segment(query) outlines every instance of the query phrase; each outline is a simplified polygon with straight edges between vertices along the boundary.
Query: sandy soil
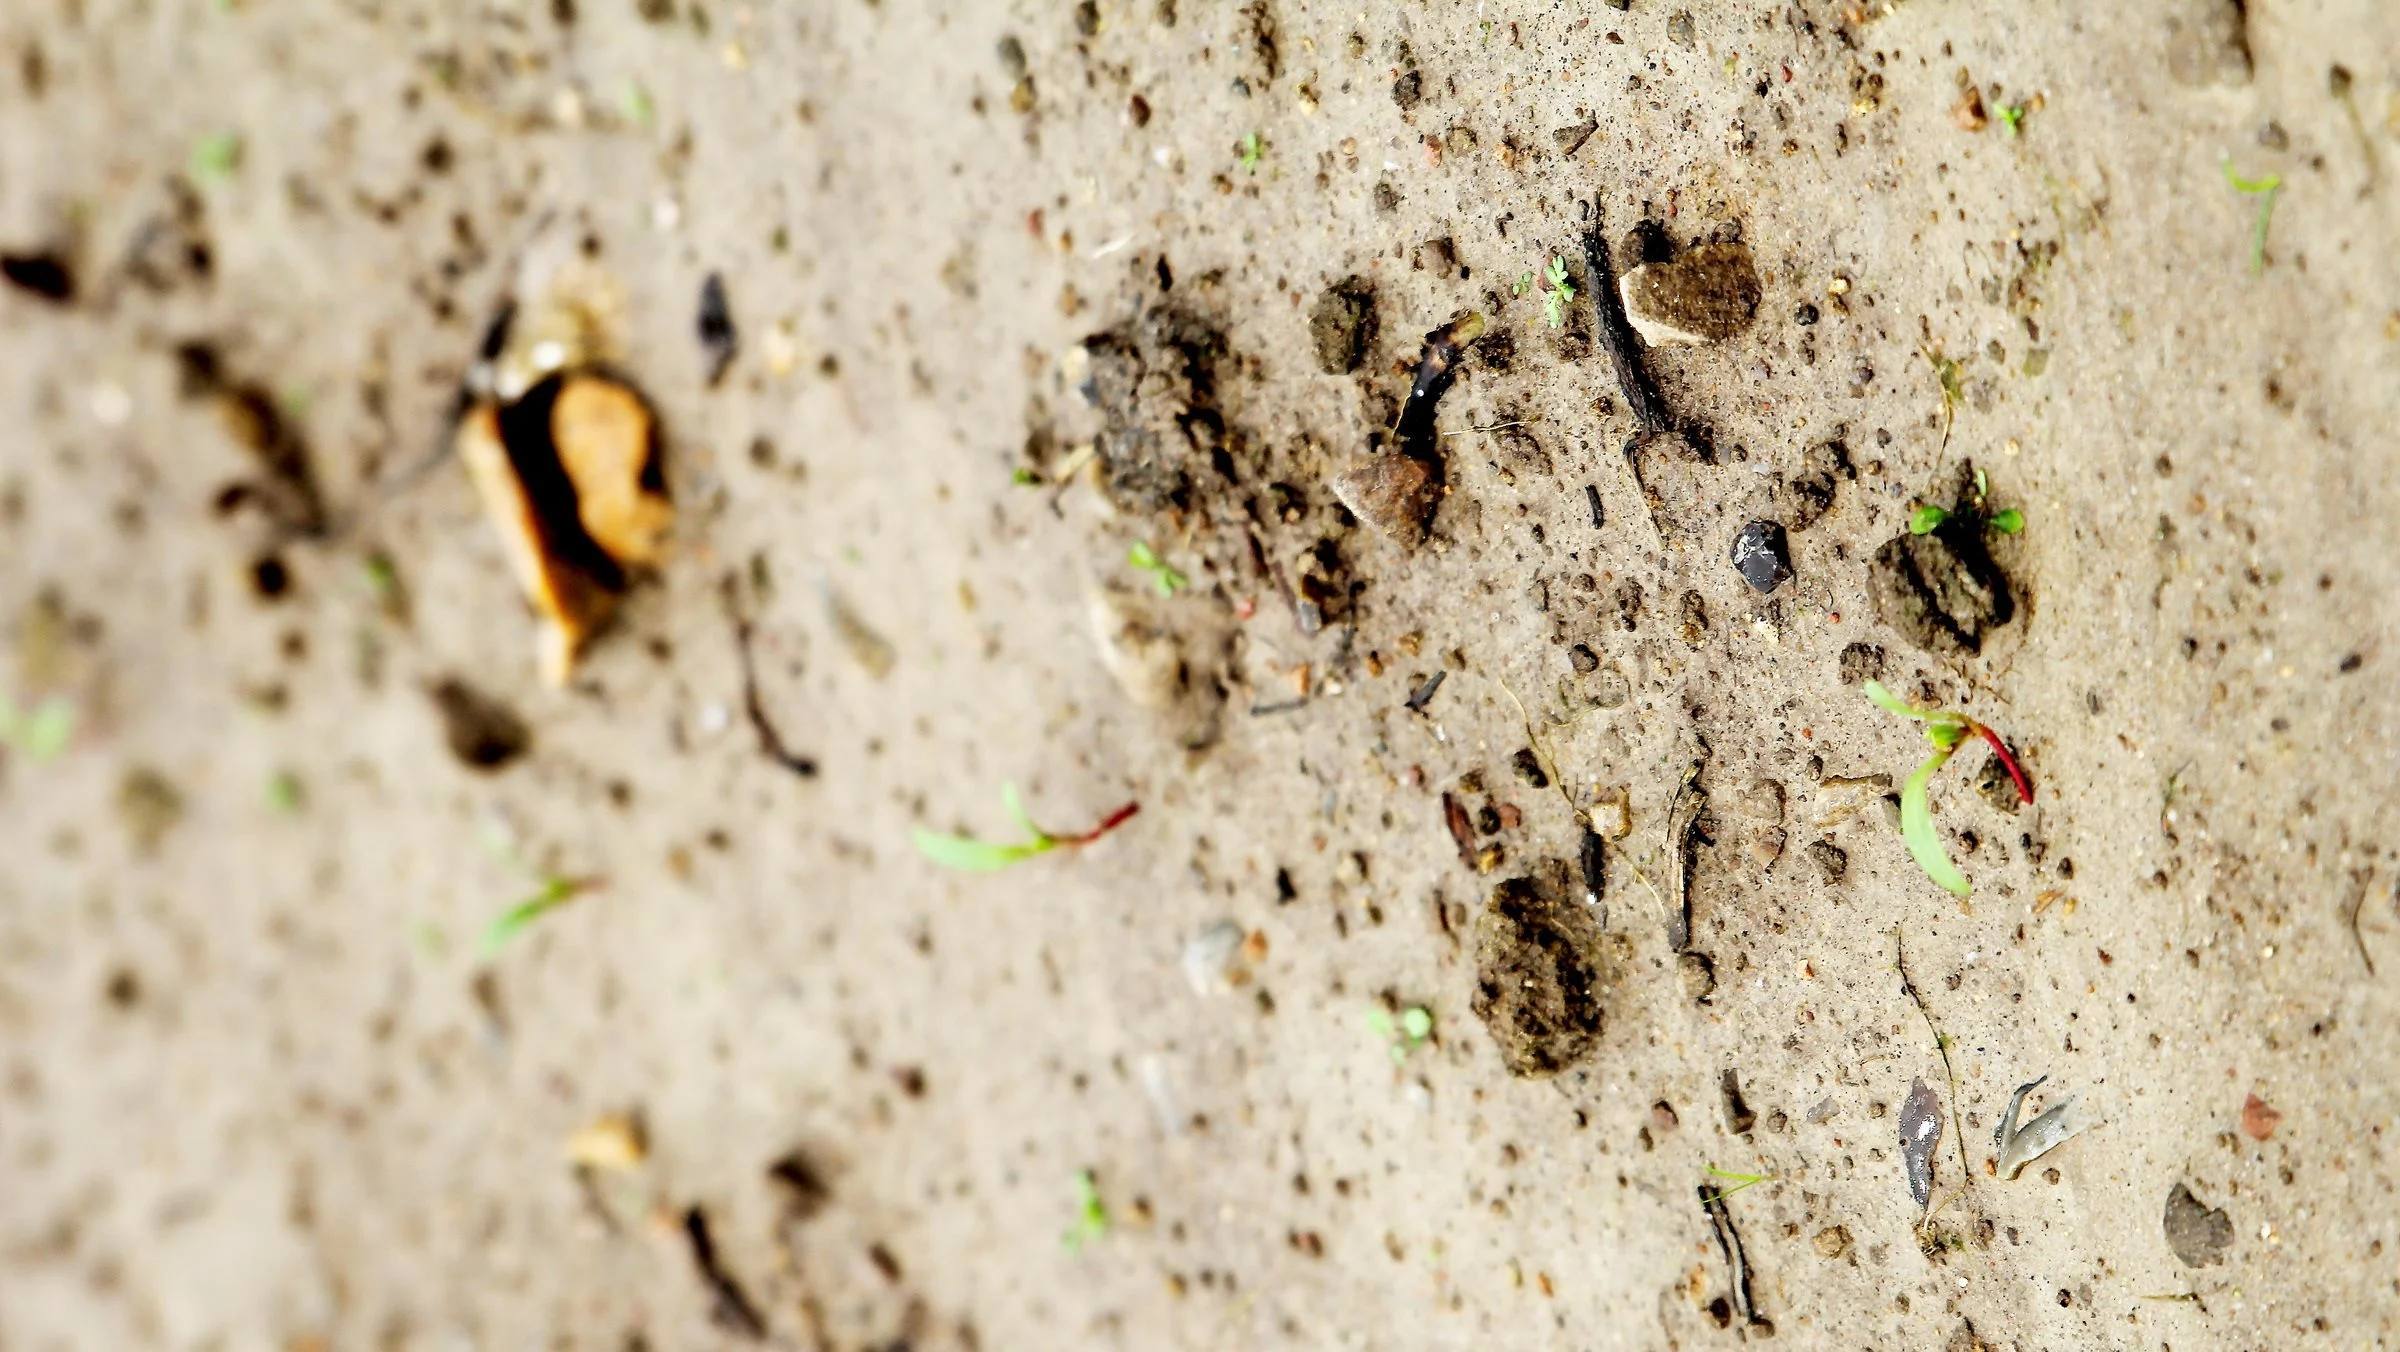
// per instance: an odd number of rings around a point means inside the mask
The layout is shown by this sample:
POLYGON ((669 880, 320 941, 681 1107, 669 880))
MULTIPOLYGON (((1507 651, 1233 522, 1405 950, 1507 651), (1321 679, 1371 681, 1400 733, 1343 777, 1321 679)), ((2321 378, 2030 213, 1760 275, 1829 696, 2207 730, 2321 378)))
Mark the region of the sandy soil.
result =
POLYGON ((0 690, 74 710, 63 755, 20 726, 0 766, 0 1349, 1704 1347, 1768 1337, 1795 1347, 2390 1347, 2400 1336, 2394 1161, 2400 462, 2400 12, 2377 0, 1704 4, 1016 4, 25 0, 0 16, 0 366, 0 690), (658 409, 679 516, 672 553, 562 691, 537 680, 532 623, 448 438, 460 383, 527 259, 565 239, 618 287, 615 365, 658 409), (1746 332, 1646 356, 1682 434, 1641 442, 1582 293, 1549 325, 1536 274, 1650 220, 1678 247, 1739 238, 1764 288, 1746 332), (1925 652, 1877 612, 1870 561, 1967 460, 2025 529, 1985 535, 2017 605, 1978 654, 1925 652), (1418 548, 1351 519, 1328 484, 1389 438, 1425 334, 1466 309, 1490 322, 1436 416, 1446 494, 1418 548), (1981 717, 2022 754, 2037 797, 2018 807, 1971 746, 1934 783, 1934 816, 1975 893, 1964 907, 1913 865, 1882 797, 1926 752, 1915 728, 1867 703, 1858 646, 1904 697, 1981 717), (1173 312, 1223 349, 1156 377, 1132 412, 1202 444, 1155 495, 1135 484, 1126 415, 1078 396, 1123 373, 1081 341, 1173 312), (1056 831, 1141 805, 1100 842, 982 876, 941 870, 911 847, 914 828, 1006 837, 1005 783, 1056 831), (2040 1076, 2089 1126, 2009 1181, 1987 1162, 2013 1090, 2040 1076), (514 713, 529 745, 495 768, 462 763, 432 692, 454 680, 514 713), (1376 322, 1357 372, 1324 374, 1310 315, 1345 277, 1376 322), (1941 1105, 1929 1218, 1908 1188, 1900 1118, 1918 1080, 1941 1105), (1787 523, 1794 579, 1762 597, 1728 560, 1750 520, 1787 523), (486 958, 484 927, 551 877, 598 882, 486 958), (694 315, 705 276, 723 275, 740 349, 714 386, 694 315), (579 1168, 563 1143, 611 1112, 639 1118, 641 1158, 579 1168), (734 615, 753 618, 758 705, 812 778, 766 757, 747 711, 734 615), (1749 1285, 1744 1300, 1703 1199, 1728 1179, 1749 1285), (1125 556, 1141 540, 1188 584, 1163 600, 1125 556), (1607 839, 1598 897, 1573 873, 1587 821, 1607 839), (1678 840, 1688 845, 1690 936, 1670 942, 1678 840), (1084 1170, 1108 1219, 1077 1233, 1084 1170))

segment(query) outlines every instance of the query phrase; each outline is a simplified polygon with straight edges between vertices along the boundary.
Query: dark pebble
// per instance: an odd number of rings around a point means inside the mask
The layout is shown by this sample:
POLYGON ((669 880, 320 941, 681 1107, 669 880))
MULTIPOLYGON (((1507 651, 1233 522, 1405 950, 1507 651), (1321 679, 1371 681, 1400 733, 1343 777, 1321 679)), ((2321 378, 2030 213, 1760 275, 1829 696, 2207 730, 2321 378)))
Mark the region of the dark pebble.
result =
POLYGON ((1597 670, 1599 663, 1596 653, 1587 645, 1578 643, 1572 647, 1569 654, 1571 663, 1578 674, 1588 675, 1597 670))
POLYGON ((1804 327, 1812 326, 1819 322, 1820 314, 1818 308, 1812 304, 1804 303, 1797 308, 1794 318, 1797 324, 1804 327))
POLYGON ((1842 651, 1839 658, 1841 679, 1845 685, 1859 685, 1870 679, 1880 679, 1885 669, 1885 652, 1879 645, 1860 642, 1847 645, 1842 651))
POLYGON ((1420 72, 1411 71, 1398 78, 1392 86, 1392 96, 1396 105, 1404 111, 1414 110, 1423 100, 1423 80, 1420 72))
POLYGON ((1754 589, 1763 594, 1770 593, 1793 577, 1786 532, 1778 523, 1755 519, 1743 527, 1734 541, 1730 557, 1737 570, 1754 589))
POLYGON ((1529 748, 1522 748, 1512 756, 1512 768, 1518 779, 1530 788, 1537 789, 1548 788, 1550 781, 1535 753, 1529 748))

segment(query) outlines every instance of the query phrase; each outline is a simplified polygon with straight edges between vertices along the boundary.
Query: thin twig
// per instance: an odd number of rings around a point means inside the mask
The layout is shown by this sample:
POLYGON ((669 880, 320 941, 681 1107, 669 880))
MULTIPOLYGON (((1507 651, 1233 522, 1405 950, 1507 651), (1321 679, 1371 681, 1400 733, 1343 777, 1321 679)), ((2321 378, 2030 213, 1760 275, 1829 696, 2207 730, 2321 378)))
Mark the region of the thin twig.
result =
MULTIPOLYGON (((1904 989, 1919 1010, 1935 1040, 1943 1063, 1950 1090, 1950 1110, 1954 1119, 1952 1135, 1959 1159, 1962 1177, 1961 1193, 1972 1178, 1964 1143, 1963 1113, 1955 1070, 1948 1050, 1948 1040, 1935 1022, 1927 1002, 1906 968, 1901 927, 1896 925, 1893 932, 1895 943, 1895 967, 1903 983, 1904 989)), ((1926 1220, 1932 1218, 1929 1210, 1926 1220)))
POLYGON ((737 576, 729 571, 723 578, 722 593, 729 618, 732 622, 742 674, 744 710, 758 737, 761 755, 804 779, 814 779, 819 772, 815 758, 793 753, 765 710, 759 692, 752 650, 753 625, 739 602, 737 576))

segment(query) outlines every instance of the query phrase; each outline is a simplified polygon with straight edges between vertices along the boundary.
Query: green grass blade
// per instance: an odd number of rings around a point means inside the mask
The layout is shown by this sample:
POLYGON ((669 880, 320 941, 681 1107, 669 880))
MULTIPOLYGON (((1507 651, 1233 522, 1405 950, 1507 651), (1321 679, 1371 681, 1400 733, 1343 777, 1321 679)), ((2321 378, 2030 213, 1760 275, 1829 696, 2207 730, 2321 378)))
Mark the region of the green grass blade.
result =
POLYGON ((1050 835, 1035 824, 1024 806, 1018 788, 1012 783, 1003 783, 1002 794, 1004 809, 1015 824, 1020 827, 1031 841, 1039 842, 1051 840, 1050 835))
POLYGON ((1933 881, 1962 899, 1970 895, 1971 885, 1948 858, 1930 814, 1927 789, 1933 776, 1945 765, 1952 752, 1945 748, 1928 759, 1907 780, 1901 795, 1901 822, 1904 838, 1912 858, 1933 881))
POLYGON ((954 836, 918 829, 913 834, 914 843, 921 854, 938 865, 965 872, 991 872, 1005 868, 1050 848, 1047 842, 1005 845, 983 842, 968 837, 954 836))
POLYGON ((544 915, 574 899, 582 889, 575 881, 562 878, 552 878, 546 882, 541 892, 507 910, 486 929, 479 943, 479 954, 486 959, 491 958, 526 928, 544 915))

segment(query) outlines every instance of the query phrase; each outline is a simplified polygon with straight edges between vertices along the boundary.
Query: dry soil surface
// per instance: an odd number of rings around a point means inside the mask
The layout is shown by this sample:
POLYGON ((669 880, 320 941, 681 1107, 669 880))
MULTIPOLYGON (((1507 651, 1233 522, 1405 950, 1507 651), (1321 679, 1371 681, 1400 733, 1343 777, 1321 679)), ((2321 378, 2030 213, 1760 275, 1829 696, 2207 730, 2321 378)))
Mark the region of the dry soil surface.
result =
POLYGON ((0 692, 0 1349, 1560 1347, 2359 1348, 2400 1341, 2393 1054, 2400 974, 2400 638, 2400 10, 2381 0, 1446 3, 552 0, 548 3, 19 0, 0 15, 0 692), (532 622, 450 441, 462 380, 533 259, 565 255, 602 291, 603 353, 656 407, 678 516, 670 552, 562 690, 538 680, 532 622), (1629 268, 1642 224, 1670 251, 1739 243, 1757 272, 1755 317, 1723 342, 1643 353, 1673 430, 1643 437, 1591 303, 1586 232, 1629 268), (1861 689, 1875 675, 1904 699, 1983 719, 2025 762, 2030 804, 1971 739, 1930 793, 1967 905, 1912 864, 1889 798, 1930 748, 1861 689), (2012 605, 1970 649, 1874 577, 1925 504, 1955 507, 1946 557, 1987 548, 2012 605), (1003 784, 1056 832, 1141 806, 1103 839, 979 875, 937 867, 913 830, 1010 838, 1003 784), (1331 484, 1355 467, 1425 475, 1426 536, 1354 520, 1331 484), (2083 1130, 2008 1179, 1994 1137, 2017 1086, 2047 1076, 2025 1112, 2069 1099, 2083 1130), (1429 425, 1400 418, 1425 335, 1468 310, 1487 321, 1429 425), (1763 595, 1730 562, 1740 530, 1782 524, 1793 577, 1763 595), (1901 1143, 1917 1083, 1941 1114, 1922 1206, 1901 1143), (739 344, 715 383, 695 315, 718 273, 739 344), (487 953, 494 917, 544 890, 563 902, 487 953))

